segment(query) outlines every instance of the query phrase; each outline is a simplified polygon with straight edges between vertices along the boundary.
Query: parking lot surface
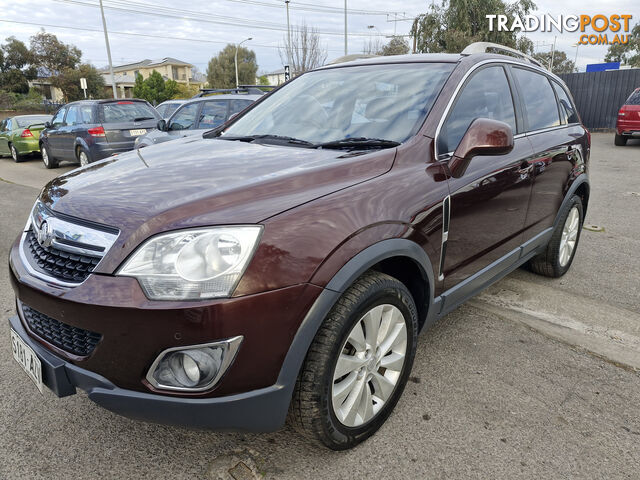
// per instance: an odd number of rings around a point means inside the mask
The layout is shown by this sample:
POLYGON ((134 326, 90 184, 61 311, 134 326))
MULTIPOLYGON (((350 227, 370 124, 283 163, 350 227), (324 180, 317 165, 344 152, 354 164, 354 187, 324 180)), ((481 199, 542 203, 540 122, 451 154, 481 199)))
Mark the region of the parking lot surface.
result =
MULTIPOLYGON (((375 436, 351 451, 335 453, 311 446, 290 429, 263 435, 199 431, 142 423, 119 417, 94 405, 83 393, 60 400, 47 390, 42 396, 12 358, 7 323, 0 332, 0 479, 187 478, 217 479, 380 478, 537 478, 637 478, 640 467, 640 377, 636 369, 640 367, 640 140, 630 141, 626 147, 613 147, 613 134, 594 134, 591 161, 591 200, 578 252, 571 270, 562 279, 550 280, 519 269, 421 335, 411 380, 390 419, 375 436)), ((0 256, 5 260, 11 243, 23 226, 29 210, 43 183, 65 169, 49 171, 36 159, 17 165, 5 158, 0 159, 0 256)), ((5 319, 15 312, 6 261, 0 262, 0 310, 5 319)))

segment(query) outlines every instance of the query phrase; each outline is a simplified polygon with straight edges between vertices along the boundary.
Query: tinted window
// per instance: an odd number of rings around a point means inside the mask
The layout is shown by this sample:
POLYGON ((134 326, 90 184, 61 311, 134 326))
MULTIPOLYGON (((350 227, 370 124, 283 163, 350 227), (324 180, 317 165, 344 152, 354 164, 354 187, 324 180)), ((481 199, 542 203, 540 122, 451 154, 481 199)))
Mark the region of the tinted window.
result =
POLYGON ((103 121, 105 123, 111 123, 130 122, 148 120, 159 118, 157 112, 148 104, 140 102, 134 102, 122 101, 120 102, 107 103, 101 105, 103 121))
POLYGON ((473 75, 473 76, 463 88, 440 132, 438 139, 438 152, 442 154, 455 150, 469 126, 476 118, 487 118, 501 121, 507 123, 516 133, 516 123, 514 107, 510 89, 503 67, 495 66, 482 69, 473 75))
POLYGON ((352 66, 313 71, 303 74, 271 94, 239 119, 225 131, 225 135, 234 136, 259 135, 275 135, 288 136, 316 143, 328 142, 350 137, 363 137, 403 142, 412 136, 422 124, 441 88, 455 65, 444 63, 409 63, 399 64, 352 66))
POLYGON ((51 122, 54 127, 58 127, 62 125, 63 125, 63 121, 66 110, 66 108, 61 108, 56 114, 52 120, 51 122))
POLYGON ((636 89, 627 100, 624 104, 631 105, 640 105, 640 89, 636 89))
POLYGON ((243 110, 247 107, 252 103, 254 103, 250 100, 231 100, 230 103, 230 110, 229 115, 232 115, 239 112, 243 110))
POLYGON ((220 125, 226 121, 227 115, 227 109, 228 101, 224 100, 216 101, 207 102, 203 105, 202 110, 200 115, 199 128, 213 128, 220 125))
POLYGON ((556 126, 560 124, 558 108, 553 90, 549 81, 546 76, 536 73, 532 71, 514 67, 513 71, 519 85, 524 101, 526 119, 528 120, 528 130, 531 131, 556 126))
POLYGON ((88 124, 89 123, 95 123, 93 120, 93 107, 90 105, 78 105, 78 123, 88 124))
POLYGON ((198 111, 199 105, 198 103, 192 103, 185 106, 178 110, 170 121, 169 128, 171 130, 181 130, 190 129, 195 127, 197 111, 198 111))
POLYGON ((579 121, 575 108, 569 97, 564 89, 560 85, 555 82, 552 82, 557 95, 560 109, 561 121, 564 124, 578 123, 579 121))

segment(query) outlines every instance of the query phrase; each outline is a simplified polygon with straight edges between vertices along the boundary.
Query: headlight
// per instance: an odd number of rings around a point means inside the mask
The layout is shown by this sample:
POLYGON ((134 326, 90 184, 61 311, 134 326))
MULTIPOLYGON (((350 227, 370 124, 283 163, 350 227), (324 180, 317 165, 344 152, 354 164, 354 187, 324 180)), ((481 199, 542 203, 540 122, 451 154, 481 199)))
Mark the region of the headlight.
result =
POLYGON ((117 273, 117 275, 136 277, 147 297, 156 300, 184 300, 217 298, 229 296, 236 286, 253 254, 262 230, 261 226, 229 226, 187 230, 158 235, 148 240, 138 248, 117 273))

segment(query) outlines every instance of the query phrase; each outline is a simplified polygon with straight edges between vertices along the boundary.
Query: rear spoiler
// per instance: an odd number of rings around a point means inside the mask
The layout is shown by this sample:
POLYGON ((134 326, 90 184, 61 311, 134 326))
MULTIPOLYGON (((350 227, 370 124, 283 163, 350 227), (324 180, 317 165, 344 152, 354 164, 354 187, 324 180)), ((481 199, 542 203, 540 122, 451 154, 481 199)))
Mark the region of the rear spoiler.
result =
POLYGON ((29 129, 37 127, 41 127, 40 126, 44 129, 45 127, 45 123, 43 122, 38 122, 40 123, 36 123, 28 125, 26 128, 29 129))

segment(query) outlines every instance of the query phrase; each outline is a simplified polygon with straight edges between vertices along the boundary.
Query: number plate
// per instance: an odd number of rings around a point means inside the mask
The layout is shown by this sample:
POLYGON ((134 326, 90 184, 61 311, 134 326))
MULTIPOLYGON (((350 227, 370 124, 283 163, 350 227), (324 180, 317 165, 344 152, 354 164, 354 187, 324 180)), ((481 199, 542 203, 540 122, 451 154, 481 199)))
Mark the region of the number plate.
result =
POLYGON ((143 135, 147 133, 147 130, 145 129, 136 129, 134 130, 129 130, 130 136, 139 136, 143 135))
POLYGON ((13 329, 11 329, 11 341, 13 356, 14 358, 20 365, 35 384, 40 392, 43 393, 42 372, 41 362, 34 351, 25 343, 13 329))

